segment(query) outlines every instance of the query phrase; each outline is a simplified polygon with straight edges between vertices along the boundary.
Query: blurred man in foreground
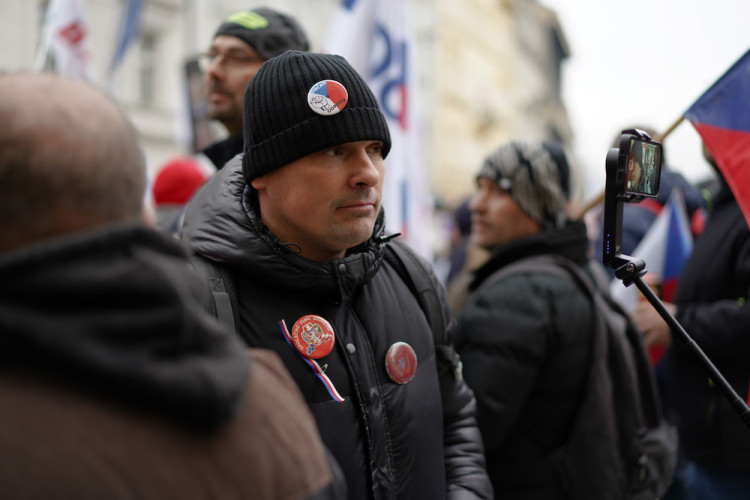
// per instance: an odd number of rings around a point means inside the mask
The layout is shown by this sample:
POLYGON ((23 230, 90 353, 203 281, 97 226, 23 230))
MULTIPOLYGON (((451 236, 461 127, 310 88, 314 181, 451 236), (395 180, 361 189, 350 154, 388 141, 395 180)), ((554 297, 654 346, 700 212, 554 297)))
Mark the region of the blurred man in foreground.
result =
POLYGON ((332 498, 332 473, 314 423, 291 380, 276 357, 265 351, 248 352, 212 318, 201 312, 201 285, 191 273, 182 247, 167 236, 143 226, 141 221, 145 184, 145 167, 134 129, 114 103, 90 85, 48 74, 12 74, 0 76, 0 228, 0 353, 0 444, 5 458, 0 462, 0 489, 5 498, 105 498, 110 499, 165 498, 332 498))

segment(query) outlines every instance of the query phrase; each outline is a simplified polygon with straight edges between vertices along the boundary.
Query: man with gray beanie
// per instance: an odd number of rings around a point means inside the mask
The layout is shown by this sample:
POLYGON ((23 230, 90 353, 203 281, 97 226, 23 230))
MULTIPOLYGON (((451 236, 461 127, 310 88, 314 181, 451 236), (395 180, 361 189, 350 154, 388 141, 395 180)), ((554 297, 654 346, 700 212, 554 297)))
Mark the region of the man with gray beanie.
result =
POLYGON ((243 95, 247 84, 257 72, 263 62, 288 50, 309 51, 308 38, 299 23, 290 16, 266 7, 233 13, 224 20, 215 33, 209 49, 200 59, 204 74, 204 82, 207 92, 209 117, 222 123, 229 133, 228 137, 209 146, 201 152, 217 169, 221 169, 228 160, 242 152, 243 95))
POLYGON ((183 233, 191 249, 216 271, 210 279, 213 301, 208 307, 234 327, 247 344, 276 351, 292 374, 315 417, 324 443, 336 458, 347 481, 349 498, 470 499, 492 497, 475 416, 475 399, 461 377, 457 356, 449 345, 436 345, 432 319, 441 322, 440 336, 449 334, 453 327, 440 285, 429 265, 385 230, 385 216, 381 206, 385 169, 384 160, 392 146, 388 126, 374 95, 360 75, 341 56, 290 51, 266 62, 245 89, 244 154, 230 161, 187 206, 183 233), (418 297, 395 262, 388 258, 394 245, 422 267, 426 286, 418 297), (440 318, 430 317, 420 305, 422 295, 434 296, 440 318))
POLYGON ((570 169, 563 149, 557 143, 514 141, 501 146, 486 158, 477 176, 477 188, 469 204, 472 215, 471 241, 490 252, 488 260, 475 270, 469 286, 470 296, 458 317, 455 344, 464 364, 464 378, 477 396, 478 422, 484 442, 488 472, 498 499, 562 499, 566 497, 548 462, 548 456, 565 442, 583 392, 590 359, 590 340, 594 330, 592 301, 571 277, 557 275, 541 269, 508 270, 510 266, 530 258, 549 255, 564 259, 589 271, 588 242, 584 222, 569 220, 566 214, 569 188, 570 169))

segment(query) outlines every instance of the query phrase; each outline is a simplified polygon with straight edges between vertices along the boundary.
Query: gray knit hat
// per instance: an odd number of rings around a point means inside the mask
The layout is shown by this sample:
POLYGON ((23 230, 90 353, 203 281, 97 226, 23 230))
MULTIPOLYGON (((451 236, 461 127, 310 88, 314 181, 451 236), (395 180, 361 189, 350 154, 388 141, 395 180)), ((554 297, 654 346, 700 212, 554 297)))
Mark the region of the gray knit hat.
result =
POLYGON ((243 172, 248 183, 253 179, 310 154, 332 146, 355 141, 378 140, 383 142, 382 155, 386 157, 392 145, 387 123, 374 95, 364 80, 343 57, 336 55, 288 51, 283 54, 266 61, 247 86, 244 97, 244 141, 243 172))
POLYGON ((305 51, 309 50, 309 41, 304 31, 297 21, 291 17, 267 7, 262 7, 251 10, 236 12, 227 17, 217 30, 214 36, 225 35, 238 37, 251 46, 263 60, 267 60, 280 54, 287 50, 298 50, 305 51))
POLYGON ((492 180, 509 193, 524 212, 544 229, 562 228, 567 220, 566 205, 568 200, 570 168, 562 146, 556 143, 533 141, 514 141, 501 146, 485 159, 478 176, 492 180))

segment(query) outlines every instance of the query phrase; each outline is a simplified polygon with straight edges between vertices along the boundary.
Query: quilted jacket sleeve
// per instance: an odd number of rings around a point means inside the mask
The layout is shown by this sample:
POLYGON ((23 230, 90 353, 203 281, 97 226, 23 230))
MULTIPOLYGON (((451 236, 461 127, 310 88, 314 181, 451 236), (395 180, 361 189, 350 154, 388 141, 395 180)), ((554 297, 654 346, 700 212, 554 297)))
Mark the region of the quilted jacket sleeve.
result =
MULTIPOLYGON (((438 358, 438 366, 443 408, 445 461, 447 485, 447 498, 452 500, 475 499, 493 499, 492 487, 486 472, 482 439, 477 425, 476 416, 477 406, 473 393, 462 378, 460 360, 451 343, 443 346, 436 346, 438 358)), ((455 323, 449 311, 442 286, 436 282, 443 307, 444 323, 447 327, 447 338, 451 340, 455 323)))

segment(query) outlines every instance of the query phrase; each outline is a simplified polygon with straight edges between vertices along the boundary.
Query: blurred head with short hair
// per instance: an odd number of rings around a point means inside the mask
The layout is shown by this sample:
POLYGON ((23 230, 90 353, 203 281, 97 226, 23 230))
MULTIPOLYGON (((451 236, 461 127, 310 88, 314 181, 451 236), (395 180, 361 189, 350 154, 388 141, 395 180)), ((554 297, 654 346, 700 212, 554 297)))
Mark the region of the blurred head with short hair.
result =
POLYGON ((136 131, 115 102, 91 85, 51 74, 12 73, 0 75, 0 130, 0 180, 0 253, 41 240, 102 225, 141 220, 146 180, 144 158, 139 146, 136 131))

